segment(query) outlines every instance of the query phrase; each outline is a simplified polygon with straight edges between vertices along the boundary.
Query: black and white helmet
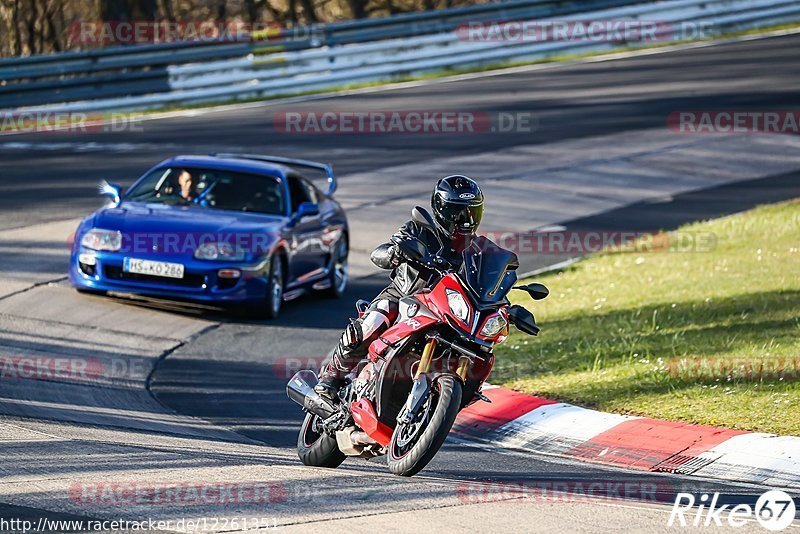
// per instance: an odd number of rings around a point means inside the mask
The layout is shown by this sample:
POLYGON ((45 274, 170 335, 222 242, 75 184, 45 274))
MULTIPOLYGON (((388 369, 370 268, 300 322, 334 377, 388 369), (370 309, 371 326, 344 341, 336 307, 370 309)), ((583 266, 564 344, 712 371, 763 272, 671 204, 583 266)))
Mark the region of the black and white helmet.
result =
POLYGON ((431 205, 435 220, 442 230, 452 237, 459 235, 474 234, 477 230, 481 222, 484 206, 484 199, 481 189, 473 179, 462 175, 451 175, 439 180, 432 194, 431 205))

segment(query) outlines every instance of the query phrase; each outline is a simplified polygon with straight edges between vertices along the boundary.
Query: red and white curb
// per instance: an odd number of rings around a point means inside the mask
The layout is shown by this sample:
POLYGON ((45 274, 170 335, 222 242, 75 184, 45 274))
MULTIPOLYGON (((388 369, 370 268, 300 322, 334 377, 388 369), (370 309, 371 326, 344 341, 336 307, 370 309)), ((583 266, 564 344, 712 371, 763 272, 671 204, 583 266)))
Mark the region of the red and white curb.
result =
POLYGON ((779 486, 800 486, 800 437, 782 436, 605 413, 516 392, 503 388, 486 386, 483 392, 493 403, 478 402, 462 411, 453 429, 459 434, 500 447, 554 455, 631 469, 682 474, 779 486))

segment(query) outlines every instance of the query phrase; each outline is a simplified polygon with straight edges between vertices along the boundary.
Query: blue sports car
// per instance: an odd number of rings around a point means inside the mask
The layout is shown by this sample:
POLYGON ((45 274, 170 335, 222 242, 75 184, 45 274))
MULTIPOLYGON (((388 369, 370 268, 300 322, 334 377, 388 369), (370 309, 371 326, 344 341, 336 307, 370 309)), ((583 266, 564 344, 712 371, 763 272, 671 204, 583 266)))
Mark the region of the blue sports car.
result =
POLYGON ((319 290, 338 298, 347 285, 348 225, 344 211, 332 197, 337 185, 330 165, 281 157, 234 154, 213 154, 209 156, 180 156, 165 160, 146 172, 127 192, 104 182, 100 193, 111 198, 111 203, 83 220, 76 231, 69 269, 70 282, 80 291, 102 293, 110 291, 171 298, 222 305, 235 303, 270 319, 278 316, 282 303, 309 290, 319 290), (326 174, 329 189, 323 193, 299 171, 309 169, 326 174))

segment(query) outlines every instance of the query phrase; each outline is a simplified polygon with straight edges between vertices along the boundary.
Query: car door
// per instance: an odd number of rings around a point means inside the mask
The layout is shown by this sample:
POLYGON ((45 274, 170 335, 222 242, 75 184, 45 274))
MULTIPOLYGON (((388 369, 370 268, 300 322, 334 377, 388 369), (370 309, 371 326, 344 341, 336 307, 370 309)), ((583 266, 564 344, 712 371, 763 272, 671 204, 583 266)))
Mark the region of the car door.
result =
POLYGON ((322 272, 324 259, 322 244, 323 223, 320 214, 307 216, 297 219, 298 207, 305 202, 318 203, 317 193, 313 186, 300 176, 296 174, 289 174, 288 179, 292 215, 294 222, 290 244, 292 256, 290 271, 294 280, 304 280, 322 272))

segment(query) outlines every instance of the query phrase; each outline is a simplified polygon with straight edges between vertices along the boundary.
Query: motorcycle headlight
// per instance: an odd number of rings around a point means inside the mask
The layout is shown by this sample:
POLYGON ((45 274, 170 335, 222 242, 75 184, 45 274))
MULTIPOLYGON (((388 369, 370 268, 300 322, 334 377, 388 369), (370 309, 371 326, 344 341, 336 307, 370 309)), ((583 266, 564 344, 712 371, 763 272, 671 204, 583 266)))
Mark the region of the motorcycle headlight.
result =
POLYGON ((245 259, 245 251, 228 243, 204 243, 199 246, 194 253, 194 258, 202 260, 241 261, 245 259))
POLYGON ((118 231, 114 231, 98 229, 91 229, 81 237, 81 246, 94 250, 101 251, 109 251, 114 252, 120 250, 122 243, 122 234, 118 231))
POLYGON ((450 289, 446 290, 447 298, 450 309, 451 312, 462 321, 467 322, 469 315, 469 306, 463 296, 458 292, 450 289))
POLYGON ((481 330, 480 335, 487 337, 493 337, 500 333, 507 325, 507 321, 502 315, 498 314, 492 316, 488 318, 481 330))

